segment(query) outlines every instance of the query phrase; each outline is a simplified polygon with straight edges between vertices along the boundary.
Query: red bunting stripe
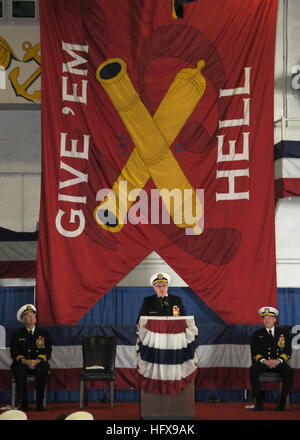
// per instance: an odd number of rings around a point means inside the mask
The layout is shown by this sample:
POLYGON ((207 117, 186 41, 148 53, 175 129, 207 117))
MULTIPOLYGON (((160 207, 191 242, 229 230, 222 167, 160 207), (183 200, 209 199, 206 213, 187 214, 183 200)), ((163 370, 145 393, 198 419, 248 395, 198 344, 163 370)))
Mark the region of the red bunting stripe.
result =
POLYGON ((145 324, 145 328, 154 333, 175 334, 184 333, 188 327, 185 319, 179 319, 169 320, 167 319, 163 321, 159 320, 149 319, 146 325, 145 324))

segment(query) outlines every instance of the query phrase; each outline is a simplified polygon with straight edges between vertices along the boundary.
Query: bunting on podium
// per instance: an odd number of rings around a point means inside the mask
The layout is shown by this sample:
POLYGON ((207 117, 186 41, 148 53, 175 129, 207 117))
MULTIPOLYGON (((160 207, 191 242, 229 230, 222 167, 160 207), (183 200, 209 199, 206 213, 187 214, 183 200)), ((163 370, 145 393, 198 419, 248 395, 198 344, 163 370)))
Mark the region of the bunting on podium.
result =
POLYGON ((139 341, 138 346, 138 371, 140 378, 140 389, 150 393, 173 394, 180 394, 186 386, 192 382, 195 378, 197 373, 197 358, 195 350, 195 338, 198 334, 198 330, 195 324, 193 316, 179 317, 150 317, 141 316, 139 323, 138 336, 139 341))

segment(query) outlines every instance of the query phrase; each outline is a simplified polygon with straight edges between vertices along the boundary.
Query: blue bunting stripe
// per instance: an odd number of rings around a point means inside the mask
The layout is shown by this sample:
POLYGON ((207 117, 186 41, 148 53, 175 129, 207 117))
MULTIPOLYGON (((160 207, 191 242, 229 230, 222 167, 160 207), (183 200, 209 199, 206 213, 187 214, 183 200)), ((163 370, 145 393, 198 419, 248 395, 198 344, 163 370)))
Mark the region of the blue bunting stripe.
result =
POLYGON ((38 232, 18 232, 0 227, 0 242, 13 242, 11 241, 18 242, 23 242, 27 241, 32 242, 37 242, 38 236, 38 232))
POLYGON ((300 141, 291 141, 283 140, 285 141, 281 141, 275 145, 274 150, 274 159, 275 161, 283 158, 291 158, 300 159, 300 141))
POLYGON ((188 344, 186 348, 182 348, 178 350, 174 349, 160 349, 147 346, 140 343, 139 345, 140 349, 139 352, 142 360, 149 362, 163 364, 181 364, 189 360, 194 358, 194 354, 196 347, 194 341, 193 343, 188 344))

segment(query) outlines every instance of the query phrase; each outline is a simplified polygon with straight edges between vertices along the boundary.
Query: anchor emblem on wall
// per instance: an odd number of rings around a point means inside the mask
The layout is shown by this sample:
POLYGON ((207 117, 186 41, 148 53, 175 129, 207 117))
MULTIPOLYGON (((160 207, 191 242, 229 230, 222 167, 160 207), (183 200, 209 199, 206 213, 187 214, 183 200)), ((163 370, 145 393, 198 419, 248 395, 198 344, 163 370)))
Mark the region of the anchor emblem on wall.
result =
POLYGON ((15 92, 16 96, 19 96, 31 102, 39 102, 41 98, 41 90, 36 90, 32 92, 28 90, 39 77, 41 74, 41 59, 39 54, 40 50, 40 43, 33 45, 28 41, 24 41, 22 44, 22 48, 25 52, 21 61, 16 57, 14 52, 6 40, 0 37, 0 65, 7 71, 13 59, 23 63, 27 63, 34 60, 38 66, 34 72, 22 83, 20 79, 20 66, 16 67, 10 71, 8 77, 15 92))

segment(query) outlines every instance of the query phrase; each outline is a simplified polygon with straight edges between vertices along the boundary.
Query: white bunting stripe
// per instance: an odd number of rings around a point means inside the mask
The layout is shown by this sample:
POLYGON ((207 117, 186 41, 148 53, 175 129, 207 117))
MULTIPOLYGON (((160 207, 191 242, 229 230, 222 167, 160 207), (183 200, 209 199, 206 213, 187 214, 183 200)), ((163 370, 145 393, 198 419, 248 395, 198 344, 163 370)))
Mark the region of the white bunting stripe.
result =
POLYGON ((141 360, 138 365, 138 370, 141 375, 146 378, 158 380, 180 380, 189 376, 197 369, 196 360, 195 358, 192 360, 187 361, 180 365, 161 364, 157 364, 146 362, 141 360))

